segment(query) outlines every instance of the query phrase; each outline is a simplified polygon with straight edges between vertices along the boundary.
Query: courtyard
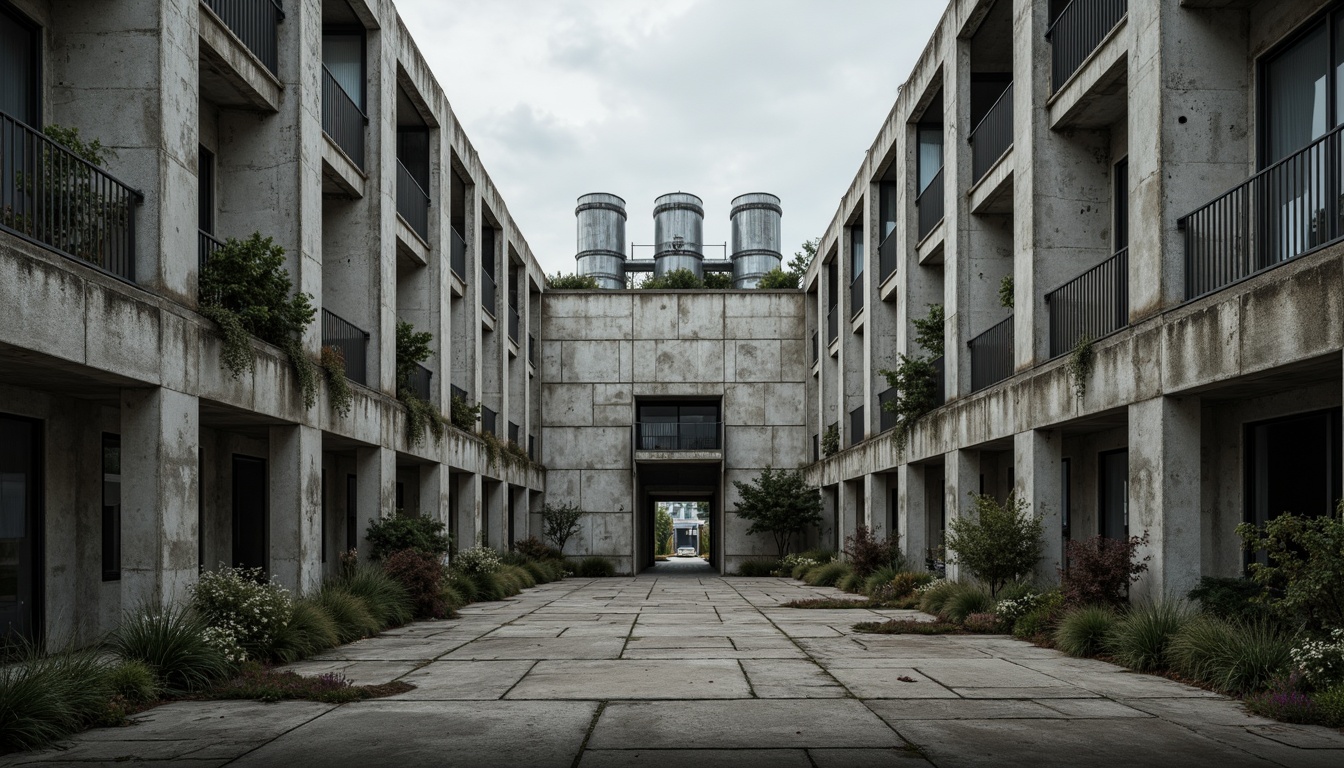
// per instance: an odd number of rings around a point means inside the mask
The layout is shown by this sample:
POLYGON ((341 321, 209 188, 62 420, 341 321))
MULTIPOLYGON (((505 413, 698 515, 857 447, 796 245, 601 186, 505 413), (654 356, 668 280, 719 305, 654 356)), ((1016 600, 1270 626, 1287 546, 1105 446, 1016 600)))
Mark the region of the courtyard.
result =
POLYGON ((1156 676, 1133 673, 1105 662, 1073 658, 1001 635, 859 635, 849 629, 857 621, 919 614, 913 611, 807 610, 780 607, 787 601, 842 593, 781 578, 727 578, 666 563, 633 578, 569 579, 530 589, 513 599, 469 605, 456 619, 413 623, 292 666, 303 674, 338 673, 364 685, 400 680, 416 687, 400 695, 351 704, 180 701, 144 712, 128 727, 91 730, 46 751, 8 755, 0 765, 122 765, 148 761, 205 768, 224 766, 460 765, 601 766, 650 765, 832 767, 1061 765, 1344 766, 1344 735, 1330 729, 1283 724, 1249 715, 1234 700, 1156 676))

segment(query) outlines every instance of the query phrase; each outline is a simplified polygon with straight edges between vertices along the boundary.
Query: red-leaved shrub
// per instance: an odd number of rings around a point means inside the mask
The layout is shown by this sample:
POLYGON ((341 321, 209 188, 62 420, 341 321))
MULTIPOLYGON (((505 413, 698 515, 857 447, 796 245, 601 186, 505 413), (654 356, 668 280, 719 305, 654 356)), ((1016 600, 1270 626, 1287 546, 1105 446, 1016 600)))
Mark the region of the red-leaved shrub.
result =
POLYGON ((901 570, 903 565, 903 559, 899 546, 899 534, 890 534, 884 539, 878 539, 870 528, 861 525, 856 528, 855 534, 846 538, 844 551, 855 574, 861 578, 866 578, 874 572, 884 567, 891 567, 901 570))
POLYGON ((413 549, 402 549, 384 558, 383 567, 386 573, 405 588, 414 605, 416 618, 446 618, 451 611, 442 596, 442 587, 445 577, 445 572, 438 556, 413 549))
POLYGON ((1151 558, 1136 559, 1137 549, 1148 544, 1148 535, 1146 531, 1142 537, 1133 536, 1126 540, 1095 536, 1089 539, 1068 541, 1065 548, 1067 570, 1060 570, 1061 592, 1067 605, 1100 605, 1121 606, 1128 600, 1128 586, 1148 570, 1147 561, 1151 558))

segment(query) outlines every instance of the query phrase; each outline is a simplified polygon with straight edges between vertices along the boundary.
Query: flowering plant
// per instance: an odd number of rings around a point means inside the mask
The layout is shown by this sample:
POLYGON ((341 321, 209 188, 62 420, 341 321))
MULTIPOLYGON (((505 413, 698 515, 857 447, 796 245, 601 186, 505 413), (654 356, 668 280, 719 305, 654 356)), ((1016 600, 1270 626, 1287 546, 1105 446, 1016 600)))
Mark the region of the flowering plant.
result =
POLYGON ((292 602, 289 592, 260 568, 234 568, 222 565, 217 571, 204 573, 191 589, 193 606, 215 631, 212 642, 227 652, 233 652, 235 646, 248 658, 261 658, 267 654, 278 630, 287 626, 292 612, 292 602))
POLYGON ((1029 594, 1019 598, 999 600, 996 604, 993 611, 1000 621, 1011 627, 1019 618, 1043 604, 1043 596, 1039 594, 1029 594))
POLYGON ((1337 628, 1330 632, 1330 641, 1308 641, 1292 649, 1290 653, 1293 660, 1306 682, 1318 690, 1323 690, 1344 682, 1344 628, 1337 628))
POLYGON ((790 553, 783 558, 780 562, 781 569, 786 569, 790 570, 800 565, 810 567, 818 564, 817 560, 798 553, 790 553))
POLYGON ((454 561, 454 566, 464 574, 482 574, 493 573, 501 569, 502 563, 499 554, 492 549, 478 546, 460 551, 454 561))
POLYGON ((942 585, 946 582, 946 579, 940 578, 936 578, 921 586, 917 587, 912 592, 917 595, 922 595, 935 589, 942 585))

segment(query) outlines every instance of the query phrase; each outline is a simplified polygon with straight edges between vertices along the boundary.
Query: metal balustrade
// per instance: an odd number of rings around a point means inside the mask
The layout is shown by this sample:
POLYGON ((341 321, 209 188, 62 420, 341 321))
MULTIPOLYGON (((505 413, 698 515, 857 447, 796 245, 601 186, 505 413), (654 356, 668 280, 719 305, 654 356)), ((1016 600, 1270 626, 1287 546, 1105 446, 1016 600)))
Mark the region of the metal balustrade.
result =
POLYGON ((1051 46, 1052 89, 1057 92, 1080 67, 1107 35, 1127 13, 1127 0, 1072 0, 1053 21, 1045 35, 1051 46))
POLYGON ((275 0, 202 0, 273 75, 278 73, 278 24, 286 18, 280 3, 275 0))
POLYGON ((851 316, 855 315, 864 308, 865 300, 865 294, 863 276, 861 273, 855 277, 850 286, 851 316))
POLYGON ((811 335, 811 341, 812 353, 811 360, 814 365, 819 361, 820 353, 820 344, 818 331, 814 330, 811 335))
POLYGON ((508 424, 508 440, 517 444, 521 433, 521 426, 511 421, 508 424))
POLYGON ((144 199, 141 193, 44 134, 9 115, 0 112, 0 228, 70 258, 77 259, 129 282, 135 282, 135 210, 144 199))
POLYGON ((1344 237, 1341 168, 1344 158, 1344 126, 1337 127, 1294 154, 1283 158, 1177 221, 1185 240, 1185 299, 1193 299, 1219 290, 1248 277, 1344 237))
POLYGON ((481 268, 481 299, 482 305, 491 316, 495 318, 497 306, 496 285, 491 275, 483 268, 481 268))
POLYGON ((497 435, 497 413, 488 407, 482 405, 480 412, 481 431, 497 435))
POLYGON ((430 197, 399 159, 396 163, 397 171, 396 208, 397 212, 411 229, 428 243, 430 197))
MULTIPOLYGON (((367 384, 366 375, 367 344, 370 334, 324 308, 321 311, 321 342, 324 347, 331 347, 339 353, 343 361, 347 379, 362 384, 367 384)), ((428 382, 424 388, 428 391, 428 382)))
POLYGON ((324 131, 358 167, 363 168, 364 162, 365 130, 368 120, 364 113, 326 67, 323 64, 322 97, 322 126, 324 131))
POLYGON ((828 344, 835 341, 838 337, 838 315, 836 306, 831 306, 828 312, 827 318, 828 340, 828 344))
POLYGON ((1013 87, 1011 81, 1004 91, 970 134, 969 140, 972 150, 972 182, 978 182, 1013 145, 1013 87))
POLYGON ((464 389, 455 385, 450 384, 450 396, 461 399, 465 403, 469 403, 469 393, 464 389))
POLYGON ((427 402, 434 402, 431 385, 433 372, 422 364, 416 363, 407 383, 407 388, 421 399, 427 402))
POLYGON ((520 316, 517 310, 514 306, 510 305, 508 309, 508 334, 510 339, 516 343, 519 339, 520 316))
POLYGON ((1050 354, 1052 358, 1071 352, 1083 337, 1095 340, 1128 326, 1128 276, 1126 248, 1068 283, 1046 294, 1045 299, 1049 314, 1050 354))
POLYGON ((198 266, 200 270, 203 270, 213 254, 224 246, 224 242, 212 235, 202 230, 198 230, 198 266))
POLYGON ((636 444, 637 450, 680 451, 696 450, 700 451, 719 450, 721 446, 721 430, 722 422, 636 422, 635 427, 636 444))
POLYGON ((850 445, 855 445, 862 441, 865 437, 865 409, 862 405, 849 412, 850 424, 850 445))
POLYGON ((971 356, 971 392, 978 391, 1010 377, 1014 370, 1013 317, 1011 316, 991 327, 979 335, 967 342, 971 356))
POLYGON ((879 247, 879 258, 880 280, 884 283, 888 277, 897 271, 899 253, 897 232, 893 229, 883 240, 879 247))
POLYGON ((460 233, 455 228, 451 228, 450 257, 450 269, 462 280, 466 280, 466 257, 467 243, 460 233))
POLYGON ((944 169, 940 168, 917 198, 915 202, 917 211, 918 240, 922 240, 930 234, 933 230, 944 218, 944 169))
POLYGON ((528 334, 528 342, 527 357, 529 362, 534 366, 536 365, 536 344, 537 340, 535 334, 528 334))

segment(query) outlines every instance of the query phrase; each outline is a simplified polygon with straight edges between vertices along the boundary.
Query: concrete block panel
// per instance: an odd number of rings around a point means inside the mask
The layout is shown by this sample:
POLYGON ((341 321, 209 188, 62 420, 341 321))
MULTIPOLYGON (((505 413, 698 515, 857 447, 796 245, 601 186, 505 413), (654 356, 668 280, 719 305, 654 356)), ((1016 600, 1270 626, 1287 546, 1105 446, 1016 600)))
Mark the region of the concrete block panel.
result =
POLYGON ((651 382, 636 382, 631 386, 635 397, 720 397, 724 395, 725 385, 719 381, 709 382, 678 382, 664 383, 649 381, 651 382))
POLYGON ((543 334, 548 338, 554 340, 607 340, 632 338, 632 328, 631 319, 627 316, 597 316, 593 317, 557 317, 549 318, 543 327, 543 334))
POLYGON ((546 300, 543 304, 546 322, 562 317, 592 318, 597 317, 631 317, 633 312, 633 294, 621 292, 584 291, 579 293, 570 294, 558 293, 546 293, 546 300))
POLYGON ((540 377, 542 381, 553 382, 561 381, 562 367, 563 342, 555 341, 541 341, 540 377))
POLYGON ((779 426, 773 427, 773 465, 777 467, 790 468, 795 468, 811 461, 811 437, 805 425, 797 426, 779 426))
POLYGON ((757 427, 740 426, 727 428, 725 438, 725 466, 732 468, 760 468, 772 463, 775 458, 773 454, 774 442, 774 429, 770 427, 757 427))
POLYGON ((581 503, 581 496, 582 469, 560 469, 552 468, 547 471, 546 482, 546 501, 555 504, 581 503))
POLYGON ((811 369, 811 352, 809 348, 810 340, 806 340, 801 337, 795 338, 784 338, 780 340, 780 381, 791 382, 805 381, 809 377, 811 369))
POLYGON ((1280 267, 1281 274, 1245 293, 1242 301, 1240 334, 1242 372, 1264 370, 1291 362, 1338 351, 1344 338, 1344 293, 1337 288, 1344 283, 1344 265, 1335 252, 1332 258, 1308 261, 1293 267, 1280 267))
POLYGON ((725 339, 724 314, 724 294, 712 293, 677 295, 678 305, 678 339, 725 339))
POLYGON ((628 427, 546 427, 542 428, 545 447, 545 464, 550 468, 617 469, 629 469, 631 465, 630 456, 630 431, 628 427))
POLYGON ((581 506, 588 512, 612 512, 623 511, 629 513, 633 508, 633 477, 630 472, 618 470, 586 470, 581 470, 581 506))
POLYGON ((554 426, 591 426, 593 422, 593 384, 560 384, 544 383, 542 387, 542 408, 548 424, 554 426))
POLYGON ((1241 305, 1239 301, 1228 301, 1209 305, 1189 314, 1177 317, 1162 326, 1162 352, 1160 364, 1165 386, 1168 391, 1177 392, 1234 375, 1241 369, 1239 334, 1241 322, 1241 305))
POLYGON ((594 426, 622 426, 627 427, 634 422, 634 410, 632 405, 599 406, 595 405, 593 409, 593 415, 592 422, 594 426))
POLYGON ((807 417, 806 386, 801 380, 791 382, 769 383, 765 385, 765 424, 776 425, 806 425, 807 417))
POLYGON ((112 291, 93 288, 86 293, 87 364, 141 381, 158 381, 160 368, 181 369, 184 359, 171 356, 172 350, 160 349, 159 309, 151 305, 112 291))
POLYGON ((84 281, 74 274, 24 254, 15 248, 5 247, 0 253, 0 341, 63 359, 82 362, 85 356, 86 307, 84 281))
POLYGON ((805 294, 724 294, 725 333, 729 336, 740 339, 790 338, 803 338, 805 330, 804 312, 805 294))
MULTIPOLYGON (((742 341, 738 340, 731 342, 734 348, 734 364, 732 381, 747 382, 753 381, 766 382, 780 381, 781 365, 780 360, 781 344, 779 340, 763 339, 742 341)), ((801 376, 795 380, 802 380, 801 376)))
POLYGON ((561 350, 561 372, 560 381, 570 383, 581 383, 602 382, 611 383, 629 380, 629 342, 605 341, 564 341, 561 350))
MULTIPOLYGON (((590 533, 589 552, 610 557, 628 557, 633 536, 633 512, 620 512, 591 513, 585 517, 590 533)), ((626 573, 630 572, 627 564, 626 573)))
POLYGON ((634 337, 638 339, 665 339, 676 338, 678 334, 678 295, 659 292, 635 296, 633 314, 634 337))
POLYGON ((593 402, 595 406, 607 406, 632 405, 634 400, 632 389, 629 384, 595 384, 593 388, 593 402))
POLYGON ((767 410, 774 405, 769 402, 768 385, 763 383, 732 383, 724 385, 723 416, 724 423, 728 425, 743 425, 758 426, 766 424, 767 410))
POLYGON ((635 355, 634 367, 637 380, 660 382, 693 382, 718 381, 723 365, 723 342, 710 340, 659 340, 654 342, 651 352, 647 343, 641 343, 635 355))

